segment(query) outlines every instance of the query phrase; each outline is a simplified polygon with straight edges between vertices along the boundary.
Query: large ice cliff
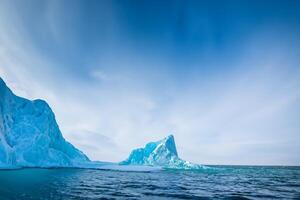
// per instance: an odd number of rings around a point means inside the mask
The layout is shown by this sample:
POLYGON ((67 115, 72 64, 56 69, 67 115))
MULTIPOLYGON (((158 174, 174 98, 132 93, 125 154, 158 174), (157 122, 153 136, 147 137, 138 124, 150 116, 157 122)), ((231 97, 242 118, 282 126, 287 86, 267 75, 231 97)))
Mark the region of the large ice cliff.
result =
POLYGON ((39 99, 31 101, 21 97, 16 96, 7 86, 4 81, 0 77, 0 168, 27 167, 72 167, 80 166, 89 161, 87 156, 64 139, 60 130, 56 122, 54 114, 48 104, 44 101, 39 99))

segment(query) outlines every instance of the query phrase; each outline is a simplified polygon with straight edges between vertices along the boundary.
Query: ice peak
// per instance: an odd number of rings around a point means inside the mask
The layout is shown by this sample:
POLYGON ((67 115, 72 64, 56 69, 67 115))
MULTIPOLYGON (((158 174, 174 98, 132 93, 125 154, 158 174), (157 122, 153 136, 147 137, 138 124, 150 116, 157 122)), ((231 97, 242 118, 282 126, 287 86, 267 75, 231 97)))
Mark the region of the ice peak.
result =
POLYGON ((143 148, 134 149, 126 160, 123 161, 119 164, 128 165, 145 165, 158 166, 166 168, 187 169, 197 169, 201 168, 201 166, 196 164, 191 163, 183 160, 178 157, 174 136, 171 133, 170 135, 161 140, 160 140, 156 142, 150 142, 146 144, 143 148))
POLYGON ((165 140, 174 140, 174 138, 173 134, 172 134, 168 135, 168 136, 163 139, 165 140))
POLYGON ((170 135, 169 135, 162 140, 161 141, 160 143, 163 143, 169 151, 173 153, 177 156, 178 156, 174 137, 171 133, 170 135))

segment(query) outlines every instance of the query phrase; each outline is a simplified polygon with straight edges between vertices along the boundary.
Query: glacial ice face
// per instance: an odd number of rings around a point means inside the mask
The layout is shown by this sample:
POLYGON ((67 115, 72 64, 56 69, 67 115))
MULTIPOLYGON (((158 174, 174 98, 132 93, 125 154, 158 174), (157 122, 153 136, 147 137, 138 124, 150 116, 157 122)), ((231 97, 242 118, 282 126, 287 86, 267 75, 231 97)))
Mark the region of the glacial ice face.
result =
POLYGON ((187 169, 199 169, 203 167, 200 165, 191 163, 183 160, 179 158, 176 148, 174 137, 173 135, 170 135, 160 141, 147 143, 145 147, 143 148, 134 149, 126 160, 119 163, 122 165, 141 165, 160 166, 164 168, 187 169))
POLYGON ((31 101, 14 95, 1 78, 0 79, 0 168, 21 167, 73 167, 89 161, 88 157, 64 139, 56 122, 54 114, 48 104, 42 100, 37 100, 31 101))

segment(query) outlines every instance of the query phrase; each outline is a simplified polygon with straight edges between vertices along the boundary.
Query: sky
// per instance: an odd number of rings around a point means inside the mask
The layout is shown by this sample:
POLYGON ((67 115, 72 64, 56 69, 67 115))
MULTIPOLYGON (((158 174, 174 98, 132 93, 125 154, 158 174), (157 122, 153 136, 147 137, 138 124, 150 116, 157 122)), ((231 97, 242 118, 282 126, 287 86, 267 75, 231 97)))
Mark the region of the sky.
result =
POLYGON ((159 140, 170 134, 174 134, 179 156, 188 161, 204 164, 293 165, 300 165, 300 1, 292 0, 211 1, 173 0, 158 1, 130 0, 103 0, 99 1, 63 0, 0 0, 0 75, 15 94, 31 99, 43 99, 47 101, 54 112, 60 128, 65 138, 89 156, 92 160, 119 161, 126 159, 132 149, 143 146, 146 142, 159 140))

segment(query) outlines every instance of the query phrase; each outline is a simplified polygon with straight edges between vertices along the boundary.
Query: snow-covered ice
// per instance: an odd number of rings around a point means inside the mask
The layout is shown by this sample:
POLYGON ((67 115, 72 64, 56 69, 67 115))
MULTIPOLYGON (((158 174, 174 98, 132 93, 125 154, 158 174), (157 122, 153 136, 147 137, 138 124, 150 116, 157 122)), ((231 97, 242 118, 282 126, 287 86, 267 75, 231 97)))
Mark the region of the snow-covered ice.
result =
POLYGON ((190 169, 197 169, 203 166, 185 161, 179 158, 177 152, 173 135, 171 135, 157 142, 150 142, 145 147, 133 150, 128 159, 120 163, 116 163, 96 161, 90 161, 86 155, 64 139, 56 121, 55 116, 48 104, 44 101, 39 99, 31 101, 27 99, 17 96, 8 88, 4 81, 0 77, 0 169, 13 169, 25 167, 41 167, 45 168, 58 167, 72 167, 98 169, 128 171, 156 171, 165 168, 190 169))
POLYGON ((138 165, 155 166, 159 166, 164 168, 181 169, 202 169, 204 166, 196 164, 180 159, 178 155, 175 143, 174 136, 170 135, 165 138, 156 142, 151 142, 146 144, 144 148, 134 149, 131 153, 128 158, 120 163, 122 165, 138 165))
POLYGON ((48 104, 44 101, 39 99, 32 101, 17 96, 9 89, 0 77, 0 168, 33 167, 71 167, 84 164, 83 163, 89 162, 88 157, 64 139, 56 122, 54 114, 48 104))
POLYGON ((70 167, 96 169, 126 171, 143 171, 145 172, 161 170, 161 167, 139 166, 125 166, 118 163, 95 161, 90 161, 86 155, 64 139, 60 130, 56 122, 54 114, 48 104, 44 101, 39 99, 32 101, 16 96, 7 86, 4 81, 0 77, 0 169, 16 169, 24 167, 40 167, 44 168, 61 167, 70 167))

